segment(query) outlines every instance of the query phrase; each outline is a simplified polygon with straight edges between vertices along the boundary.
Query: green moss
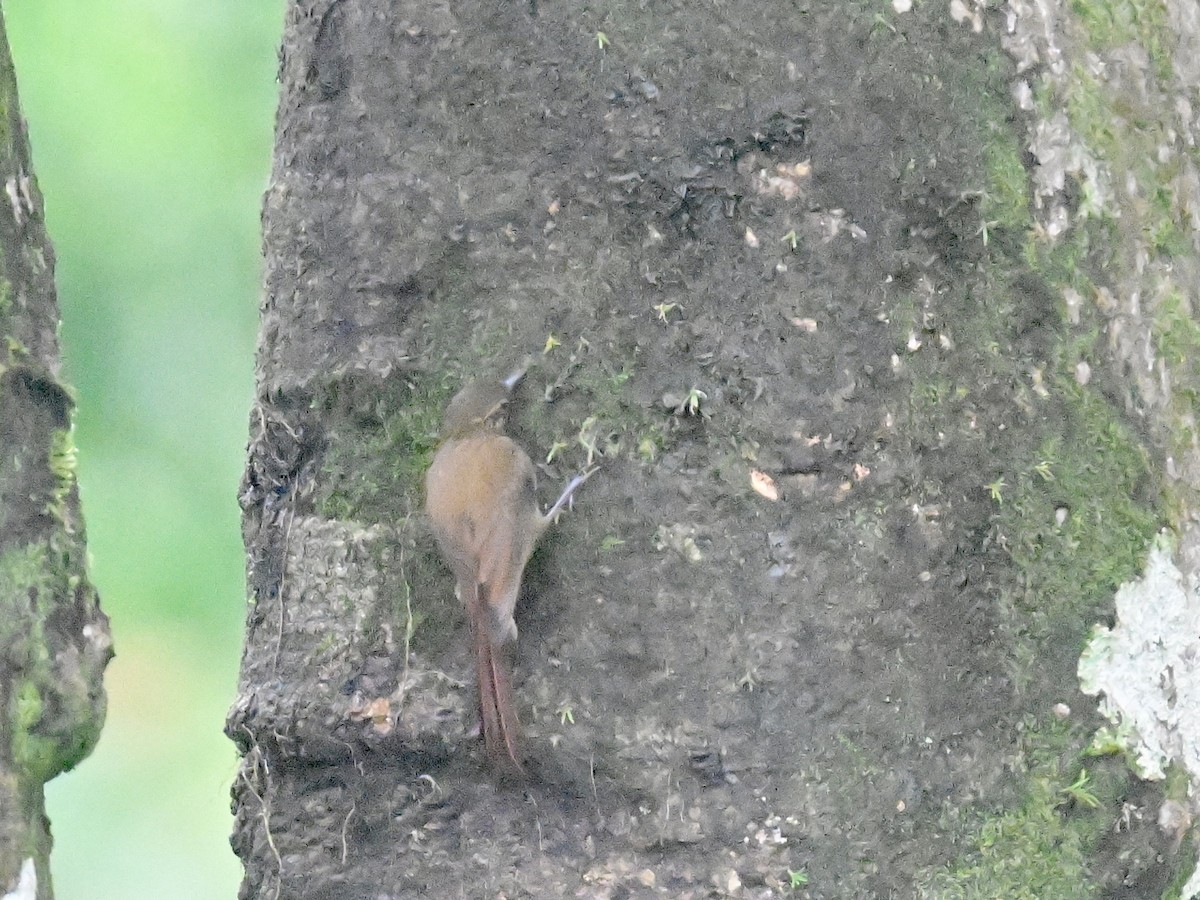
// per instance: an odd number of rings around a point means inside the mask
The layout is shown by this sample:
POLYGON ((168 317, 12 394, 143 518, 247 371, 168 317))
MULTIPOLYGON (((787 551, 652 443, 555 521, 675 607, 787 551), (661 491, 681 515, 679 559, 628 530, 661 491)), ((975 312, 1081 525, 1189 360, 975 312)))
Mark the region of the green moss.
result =
MULTIPOLYGON (((1072 129, 1078 134, 1089 152, 1108 165, 1111 171, 1130 178, 1147 200, 1122 203, 1121 224, 1125 232, 1124 244, 1145 243, 1152 252, 1164 256, 1181 256, 1193 253, 1188 215, 1173 186, 1181 174, 1183 163, 1179 155, 1160 162, 1159 147, 1169 142, 1174 124, 1146 105, 1142 96, 1124 82, 1103 82, 1085 65, 1079 62, 1072 67, 1061 98, 1044 89, 1038 94, 1039 109, 1048 117, 1065 101, 1072 129)), ((1170 53, 1163 53, 1163 35, 1169 35, 1163 4, 1157 0, 1079 0, 1073 5, 1097 49, 1106 50, 1137 41, 1150 53, 1158 78, 1171 75, 1170 53)), ((1101 211, 1105 200, 1096 195, 1097 185, 1081 177, 1083 196, 1080 208, 1091 215, 1101 211)))
POLYGON ((1193 317, 1187 302, 1181 292, 1175 289, 1162 298, 1155 312, 1152 332, 1159 353, 1171 369, 1175 378, 1193 390, 1200 384, 1200 326, 1193 317))
POLYGON ((41 720, 43 712, 43 704, 36 685, 28 681, 21 684, 14 692, 13 697, 12 720, 18 733, 26 732, 41 720))
MULTIPOLYGON (((1072 376, 1075 362, 1088 358, 1100 337, 1097 323, 1067 324, 1057 297, 1068 285, 1090 300, 1094 295, 1089 273, 1104 265, 1115 226, 1105 215, 1093 216, 1052 243, 1029 228, 1024 246, 991 245, 981 296, 964 295, 945 316, 954 339, 953 354, 937 353, 937 336, 921 332, 915 305, 903 301, 891 315, 900 344, 915 332, 927 346, 902 358, 911 375, 909 433, 917 445, 953 446, 984 461, 975 490, 993 505, 993 536, 1015 563, 1014 581, 997 585, 1005 600, 1000 617, 1014 680, 1031 696, 1044 696, 1050 687, 1045 654, 1052 647, 1057 659, 1083 641, 1090 624, 1110 606, 1114 588, 1137 572, 1161 517, 1161 496, 1144 449, 1096 385, 1081 387, 1072 376)), ((964 840, 969 849, 952 864, 919 878, 921 896, 986 900, 1070 899, 1094 896, 1088 862, 1117 813, 1117 801, 1128 775, 1120 759, 1086 760, 1082 757, 1086 737, 1054 721, 1026 724, 1013 789, 1020 793, 980 817, 964 840), (1094 794, 1099 810, 1086 807, 1094 794)))
POLYGON ((919 896, 947 900, 1039 900, 1048 897, 1064 900, 1091 898, 1085 865, 1086 850, 1077 831, 1064 827, 1054 803, 1056 796, 1045 778, 1035 778, 1030 796, 1019 808, 999 814, 985 823, 975 838, 973 852, 943 873, 937 874, 919 896))
POLYGON ((91 708, 92 700, 87 685, 62 682, 63 674, 57 671, 49 650, 46 620, 57 599, 71 596, 78 579, 70 554, 54 558, 43 543, 13 549, 0 556, 0 646, 4 647, 8 662, 21 675, 8 692, 6 709, 11 737, 10 748, 14 764, 25 783, 39 784, 77 764, 95 744, 104 718, 91 708))
POLYGON ((42 784, 62 769, 56 767, 58 756, 57 742, 39 735, 36 730, 41 722, 45 711, 41 695, 35 682, 29 679, 18 684, 11 699, 9 715, 12 732, 11 748, 13 764, 29 783, 42 784))
POLYGON ((73 439, 73 429, 55 429, 52 438, 50 461, 51 471, 60 482, 73 483, 75 478, 77 455, 77 451, 73 439))
POLYGON ((10 358, 9 362, 14 362, 19 363, 27 361, 31 355, 29 349, 16 336, 8 335, 5 339, 6 350, 10 358))
POLYGON ((1115 49, 1131 43, 1142 45, 1150 57, 1157 77, 1165 82, 1172 76, 1170 49, 1174 42, 1166 6, 1163 0, 1071 0, 1070 8, 1085 31, 1090 49, 1101 51, 1115 49))
POLYGON ((21 668, 31 664, 27 657, 31 648, 42 645, 41 624, 47 612, 46 605, 49 601, 46 547, 42 544, 33 544, 12 549, 0 556, 0 647, 4 647, 7 657, 21 668))
MULTIPOLYGON (((1129 177, 1146 200, 1122 203, 1121 218, 1127 240, 1144 242, 1158 252, 1171 255, 1191 253, 1190 227, 1185 223, 1187 216, 1172 186, 1181 172, 1182 162, 1177 156, 1160 163, 1159 146, 1168 141, 1173 123, 1155 117, 1154 110, 1146 109, 1140 97, 1126 95, 1098 79, 1084 64, 1073 66, 1064 91, 1071 128, 1081 137, 1088 151, 1125 179, 1129 177)), ((1082 209, 1093 213, 1102 207, 1092 183, 1084 179, 1082 209)))
MULTIPOLYGON (((997 227, 1023 232, 1030 223, 1028 176, 1022 161, 1022 147, 1013 129, 994 123, 987 126, 984 144, 985 169, 987 180, 981 211, 985 227, 994 222, 997 227)), ((1004 118, 997 118, 996 123, 1004 122, 1004 118)))
POLYGON ((1081 736, 1056 719, 1046 723, 1026 722, 1020 756, 1013 764, 1023 776, 1025 791, 1015 803, 984 816, 969 841, 970 847, 960 858, 939 871, 917 876, 918 896, 940 900, 1084 900, 1095 895, 1088 873, 1088 857, 1110 828, 1129 777, 1118 765, 1083 768, 1080 761, 1081 736))
POLYGON ((1050 414, 1063 424, 1044 437, 1020 471, 1008 474, 1012 501, 999 508, 998 527, 1024 577, 1024 595, 1016 600, 1025 633, 1037 641, 1065 632, 1082 638, 1091 620, 1110 604, 1115 588, 1139 572, 1147 547, 1161 520, 1155 505, 1157 493, 1144 450, 1102 397, 1077 385, 1065 375, 1054 380, 1054 394, 1063 399, 1050 414))
MULTIPOLYGON (((1108 371, 1094 356, 1105 339, 1093 305, 1097 283, 1110 284, 1124 262, 1113 249, 1146 246, 1159 255, 1190 254, 1187 223, 1169 185, 1176 171, 1157 162, 1164 124, 1140 116, 1134 98, 1118 96, 1080 65, 1062 87, 1047 78, 1034 82, 1035 101, 1047 120, 1066 106, 1073 131, 1118 179, 1130 173, 1142 196, 1118 217, 1106 207, 1105 182, 1077 172, 1069 193, 1081 203, 1072 228, 1053 239, 1033 225, 1020 141, 1004 128, 1005 112, 980 108, 981 226, 1016 235, 1016 240, 990 240, 981 256, 980 286, 942 294, 932 325, 919 294, 893 305, 889 312, 897 349, 914 333, 923 344, 915 353, 896 350, 910 379, 905 435, 918 449, 950 447, 962 457, 981 460, 974 493, 954 481, 956 473, 917 480, 916 493, 936 498, 967 494, 991 504, 992 518, 985 544, 1001 548, 1015 565, 989 568, 1003 602, 996 632, 1024 702, 1049 705, 1072 676, 1071 648, 1081 646, 1091 624, 1110 610, 1114 589, 1140 571, 1146 549, 1165 516, 1162 490, 1140 438, 1123 420, 1118 407, 1103 392, 1108 371), (1082 323, 1067 322, 1059 299, 1068 287, 1083 297, 1082 323), (1096 375, 1089 386, 1076 384, 1073 366, 1088 359, 1096 375), (943 334, 954 339, 948 353, 938 348, 943 334)), ((919 877, 921 896, 989 900, 1092 897, 1099 893, 1092 872, 1097 848, 1119 813, 1118 804, 1130 778, 1121 758, 1084 759, 1087 736, 1054 721, 1027 722, 1013 766, 1012 795, 998 798, 967 827, 948 810, 946 828, 961 834, 966 851, 949 865, 919 877)), ((1157 44, 1145 34, 1161 25, 1161 0, 1072 0, 1095 46, 1114 47, 1137 40, 1150 50, 1158 72, 1157 44)), ((1155 336, 1163 356, 1189 374, 1200 358, 1200 333, 1183 298, 1176 295, 1157 320, 1155 336)), ((966 170, 963 184, 980 184, 979 175, 966 170)))
POLYGON ((1036 230, 1029 232, 1023 251, 1023 260, 1030 270, 1037 273, 1049 284, 1072 288, 1082 296, 1091 298, 1096 290, 1088 271, 1106 268, 1111 262, 1108 251, 1099 248, 1111 246, 1115 223, 1110 217, 1103 216, 1089 219, 1052 243, 1039 236, 1036 230), (1103 253, 1104 259, 1096 258, 1103 253))
POLYGON ((1187 841, 1181 847, 1179 852, 1180 856, 1175 876, 1162 894, 1162 900, 1181 900, 1184 888, 1190 880, 1197 866, 1200 855, 1200 850, 1195 841, 1187 841))
POLYGON ((53 495, 47 511, 52 515, 70 531, 71 518, 68 512, 67 503, 76 485, 77 450, 74 441, 74 429, 71 427, 52 430, 49 466, 54 479, 53 495))
MULTIPOLYGON (((43 784, 62 772, 70 771, 91 752, 99 738, 104 718, 86 715, 72 721, 73 727, 68 730, 54 729, 50 734, 36 726, 14 732, 11 746, 14 764, 29 783, 43 784)), ((56 722, 64 717, 55 716, 56 722)))
POLYGON ((1080 63, 1076 63, 1071 72, 1067 102, 1068 116, 1072 126, 1092 151, 1099 151, 1107 158, 1119 149, 1116 144, 1117 124, 1114 120, 1112 98, 1093 74, 1080 63))
POLYGON ((323 463, 322 491, 318 497, 318 510, 329 518, 357 520, 364 523, 391 522, 419 508, 423 478, 437 444, 437 433, 442 410, 452 394, 450 387, 434 380, 361 391, 342 385, 323 463))

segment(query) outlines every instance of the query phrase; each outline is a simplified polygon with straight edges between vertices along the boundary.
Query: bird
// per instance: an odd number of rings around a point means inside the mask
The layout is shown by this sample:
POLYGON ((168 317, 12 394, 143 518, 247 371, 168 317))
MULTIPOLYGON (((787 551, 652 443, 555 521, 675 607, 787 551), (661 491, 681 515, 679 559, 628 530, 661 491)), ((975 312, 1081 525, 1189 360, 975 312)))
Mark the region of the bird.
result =
POLYGON ((515 387, 525 373, 522 368, 503 380, 485 378, 470 382, 452 398, 444 415, 439 444, 425 476, 425 507, 438 547, 456 580, 456 592, 465 606, 474 644, 481 729, 487 756, 493 763, 518 775, 524 773, 519 744, 520 729, 505 652, 518 637, 514 614, 524 569, 538 540, 594 470, 573 477, 551 509, 543 514, 536 499, 536 470, 526 451, 503 432, 504 410, 515 387))

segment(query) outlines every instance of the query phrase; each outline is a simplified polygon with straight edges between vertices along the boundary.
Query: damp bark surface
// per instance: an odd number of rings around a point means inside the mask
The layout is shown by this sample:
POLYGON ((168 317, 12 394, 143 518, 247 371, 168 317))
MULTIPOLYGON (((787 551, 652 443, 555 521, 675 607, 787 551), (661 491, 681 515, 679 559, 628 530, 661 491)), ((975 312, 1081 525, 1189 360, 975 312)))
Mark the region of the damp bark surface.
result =
POLYGON ((1082 757, 1099 720, 1074 678, 1081 646, 1164 522, 1156 440, 1133 408, 1099 308, 1068 309, 1061 298, 1080 270, 1102 279, 1110 231, 1039 232, 1027 180, 1034 165, 998 11, 956 21, 930 3, 901 15, 876 3, 291 3, 285 24, 274 170, 264 203, 265 278, 249 460, 242 491, 249 597, 241 686, 226 728, 244 756, 233 791, 244 898, 589 897, 1157 897, 1187 864, 1189 849, 1156 828, 1159 791, 1130 778, 1121 759, 1082 757), (464 615, 421 513, 420 487, 444 405, 466 378, 501 377, 530 356, 536 361, 515 397, 508 428, 539 464, 544 503, 579 469, 600 467, 532 559, 517 614, 516 691, 526 736, 528 781, 499 779, 482 765, 464 615))

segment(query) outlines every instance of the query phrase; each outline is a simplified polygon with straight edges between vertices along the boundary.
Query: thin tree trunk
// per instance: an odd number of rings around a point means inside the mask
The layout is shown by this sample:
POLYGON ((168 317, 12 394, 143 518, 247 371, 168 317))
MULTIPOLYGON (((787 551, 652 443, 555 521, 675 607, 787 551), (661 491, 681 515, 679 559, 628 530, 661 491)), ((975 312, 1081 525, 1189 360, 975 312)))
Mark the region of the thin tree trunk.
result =
POLYGON ((59 374, 58 309, 53 280, 54 253, 45 229, 42 200, 34 177, 7 39, 0 19, 0 175, 5 188, 0 207, 0 762, 0 891, 7 900, 48 900, 53 896, 49 860, 51 841, 43 794, 44 783, 83 760, 97 741, 106 714, 102 674, 112 654, 108 623, 87 574, 85 534, 75 479, 71 397, 59 374))

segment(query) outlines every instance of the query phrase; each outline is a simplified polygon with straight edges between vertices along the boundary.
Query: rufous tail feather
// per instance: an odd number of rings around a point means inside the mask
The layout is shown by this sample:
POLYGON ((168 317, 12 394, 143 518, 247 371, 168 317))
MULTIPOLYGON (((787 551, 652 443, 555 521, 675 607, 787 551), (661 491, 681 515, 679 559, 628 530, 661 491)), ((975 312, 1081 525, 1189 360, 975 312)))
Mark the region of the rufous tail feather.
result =
POLYGON ((510 677, 504 660, 500 658, 502 650, 493 644, 488 622, 491 614, 486 601, 486 587, 477 584, 471 616, 475 646, 481 727, 488 756, 494 761, 518 772, 524 772, 518 749, 519 722, 517 718, 510 677))

